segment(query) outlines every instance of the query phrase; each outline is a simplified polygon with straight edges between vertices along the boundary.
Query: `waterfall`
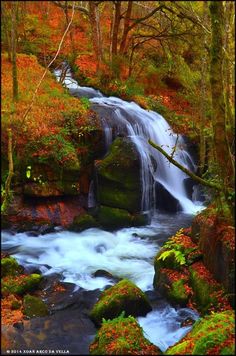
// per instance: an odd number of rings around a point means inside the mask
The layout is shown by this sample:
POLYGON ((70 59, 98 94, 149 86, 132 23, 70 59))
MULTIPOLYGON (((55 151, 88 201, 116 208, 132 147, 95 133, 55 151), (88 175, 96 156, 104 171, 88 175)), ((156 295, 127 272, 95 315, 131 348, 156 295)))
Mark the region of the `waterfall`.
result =
MULTIPOLYGON (((158 151, 148 144, 149 139, 160 146, 170 155, 171 155, 175 146, 174 159, 182 165, 190 170, 194 170, 194 163, 185 146, 183 138, 179 134, 178 141, 176 135, 163 117, 156 112, 142 109, 139 105, 133 102, 128 102, 116 97, 106 97, 99 91, 89 87, 80 87, 72 77, 69 69, 63 82, 73 95, 79 97, 84 96, 88 97, 92 105, 92 109, 98 113, 104 130, 105 140, 107 149, 112 142, 112 139, 121 134, 129 137, 135 145, 139 154, 141 163, 141 170, 140 174, 142 185, 142 201, 141 203, 142 211, 149 211, 156 207, 155 201, 159 198, 156 197, 155 186, 158 181, 174 198, 178 200, 182 211, 186 213, 194 213, 203 207, 195 205, 187 196, 183 180, 188 176, 172 164, 158 151)), ((54 72, 59 81, 61 71, 57 70, 54 72)))

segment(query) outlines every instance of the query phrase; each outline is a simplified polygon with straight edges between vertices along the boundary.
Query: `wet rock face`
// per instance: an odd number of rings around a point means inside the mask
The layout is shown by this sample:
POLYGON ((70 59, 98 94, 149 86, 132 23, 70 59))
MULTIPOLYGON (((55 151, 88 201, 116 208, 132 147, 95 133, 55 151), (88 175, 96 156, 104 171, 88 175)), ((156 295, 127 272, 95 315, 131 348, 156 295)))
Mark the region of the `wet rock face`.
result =
POLYGON ((141 196, 140 167, 139 156, 134 144, 130 140, 129 138, 117 137, 110 147, 109 151, 103 160, 96 161, 96 166, 97 178, 96 183, 97 201, 102 205, 127 210, 131 213, 140 212, 141 196))
POLYGON ((225 288, 230 294, 234 293, 235 279, 235 268, 234 264, 235 244, 235 228, 221 221, 213 214, 207 214, 203 212, 194 218, 192 229, 192 238, 196 241, 198 241, 199 247, 203 254, 203 259, 204 263, 217 281, 223 284, 225 288))
POLYGON ((152 310, 152 308, 145 294, 134 284, 128 280, 124 279, 112 287, 104 291, 100 297, 98 301, 94 306, 90 314, 91 319, 98 325, 100 325, 103 318, 107 319, 111 319, 116 317, 120 315, 124 311, 128 315, 138 316, 145 315, 152 310))
POLYGON ((81 197, 56 197, 36 199, 37 198, 25 199, 21 196, 16 196, 12 205, 9 210, 7 215, 3 217, 3 226, 7 227, 10 226, 12 230, 23 231, 35 231, 39 233, 47 233, 53 231, 53 226, 61 226, 66 227, 72 224, 74 217, 85 213, 83 206, 86 206, 86 200, 81 197))
POLYGON ((181 206, 178 200, 171 195, 164 187, 161 183, 157 182, 156 183, 155 187, 156 193, 156 208, 162 211, 173 213, 175 213, 181 210, 181 206))

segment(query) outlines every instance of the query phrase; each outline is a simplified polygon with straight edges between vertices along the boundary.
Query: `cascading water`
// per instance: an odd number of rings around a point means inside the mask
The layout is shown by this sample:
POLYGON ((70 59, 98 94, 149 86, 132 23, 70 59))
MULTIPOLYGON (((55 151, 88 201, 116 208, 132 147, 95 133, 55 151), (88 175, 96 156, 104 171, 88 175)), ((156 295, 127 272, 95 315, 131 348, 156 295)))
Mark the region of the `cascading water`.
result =
MULTIPOLYGON (((150 225, 139 227, 126 228, 111 232, 93 228, 78 233, 64 230, 60 228, 51 233, 36 237, 30 233, 19 233, 3 232, 2 239, 2 249, 15 257, 21 265, 25 267, 27 273, 40 270, 45 278, 46 285, 44 292, 52 287, 52 283, 59 280, 66 284, 69 292, 63 298, 63 292, 58 294, 57 305, 52 304, 54 312, 47 317, 33 319, 24 324, 24 330, 13 327, 11 336, 14 341, 14 345, 20 345, 23 350, 26 344, 28 348, 51 349, 59 349, 68 348, 71 354, 88 354, 88 347, 94 338, 96 330, 88 315, 88 311, 95 302, 93 297, 98 291, 116 283, 117 279, 128 278, 140 287, 148 296, 153 304, 153 310, 144 317, 139 317, 138 321, 143 328, 146 337, 155 344, 163 351, 178 341, 190 330, 192 326, 184 326, 187 318, 195 320, 200 316, 194 311, 187 308, 173 308, 153 290, 153 279, 154 275, 153 260, 164 241, 181 227, 186 227, 190 225, 192 218, 190 214, 200 208, 187 198, 183 183, 185 175, 175 167, 169 164, 163 156, 148 144, 148 138, 160 145, 170 154, 176 142, 176 136, 166 122, 163 117, 154 112, 141 109, 137 104, 112 97, 108 98, 103 96, 99 91, 92 88, 78 86, 68 70, 63 82, 68 88, 71 94, 77 97, 88 97, 92 107, 99 114, 104 131, 106 148, 108 148, 117 135, 129 136, 136 146, 140 156, 141 168, 140 175, 143 189, 142 196, 142 210, 149 210, 155 207, 155 186, 156 182, 160 183, 175 197, 179 200, 184 213, 172 215, 160 214, 154 214, 150 225), (106 273, 98 276, 97 271, 106 273), (47 333, 53 329, 56 333, 47 333)), ((175 157, 181 164, 194 169, 192 159, 186 151, 180 148, 184 141, 179 137, 175 157)), ((91 181, 88 197, 88 207, 93 209, 96 203, 94 194, 93 181, 91 181)), ((56 70, 55 73, 59 81, 61 70, 56 70)))
MULTIPOLYGON (((178 200, 182 211, 186 213, 194 213, 202 208, 202 206, 196 205, 187 197, 187 193, 184 185, 184 181, 188 176, 179 169, 168 162, 165 157, 148 143, 149 139, 160 146, 171 156, 175 148, 174 159, 190 170, 194 170, 194 163, 187 151, 184 149, 185 145, 182 137, 176 135, 163 117, 155 112, 143 109, 134 102, 128 102, 115 97, 105 97, 97 90, 87 87, 80 87, 72 77, 70 70, 68 69, 67 74, 64 80, 65 85, 73 95, 79 97, 84 96, 88 97, 94 110, 98 112, 101 119, 101 123, 104 129, 105 140, 107 149, 113 140, 119 133, 129 137, 135 145, 140 156, 141 166, 142 198, 141 207, 142 211, 149 211, 156 207, 156 194, 155 190, 156 182, 160 183, 172 196, 178 200), (108 117, 107 111, 110 113, 108 117)), ((60 79, 61 70, 55 70, 55 76, 60 79)))

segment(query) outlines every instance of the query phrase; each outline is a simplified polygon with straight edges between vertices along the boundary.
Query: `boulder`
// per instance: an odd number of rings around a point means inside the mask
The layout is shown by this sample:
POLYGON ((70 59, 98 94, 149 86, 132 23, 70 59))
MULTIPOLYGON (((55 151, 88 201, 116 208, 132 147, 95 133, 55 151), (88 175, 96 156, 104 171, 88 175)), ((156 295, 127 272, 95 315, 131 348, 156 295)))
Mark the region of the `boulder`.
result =
POLYGON ((152 310, 151 306, 145 294, 134 284, 130 280, 124 279, 119 282, 113 286, 102 292, 102 293, 98 301, 94 306, 90 314, 91 319, 96 323, 94 324, 100 325, 103 318, 107 319, 111 319, 116 317, 120 315, 123 310, 127 315, 139 316, 143 316, 152 310))
POLYGON ((5 277, 2 281, 2 294, 5 295, 13 294, 20 295, 24 295, 25 293, 32 292, 38 288, 40 283, 41 282, 43 277, 41 275, 37 274, 33 274, 26 276, 27 275, 22 275, 16 278, 15 276, 9 276, 5 277))
POLYGON ((176 344, 168 349, 165 353, 167 355, 205 355, 209 354, 214 355, 235 355, 235 315, 233 311, 225 311, 209 315, 204 317, 195 322, 191 331, 181 340, 176 344))
POLYGON ((46 305, 40 298, 30 295, 29 296, 28 294, 24 296, 23 303, 23 313, 27 316, 31 318, 32 317, 42 317, 48 315, 48 309, 46 305))
MULTIPOLYGON (((217 216, 213 210, 214 209, 206 209, 200 214, 195 217, 192 227, 192 239, 198 242, 199 247, 203 254, 203 261, 207 268, 218 282, 222 283, 229 294, 233 295, 235 288, 235 262, 234 258, 235 254, 235 228, 217 216)), ((233 299, 231 303, 234 303, 233 299)))
POLYGON ((117 137, 111 145, 108 153, 103 160, 96 161, 96 170, 97 176, 96 183, 97 201, 102 205, 128 210, 131 213, 140 212, 141 196, 140 167, 140 162, 139 155, 134 144, 129 138, 123 137, 117 137))
POLYGON ((175 305, 186 306, 190 298, 191 294, 191 290, 188 283, 188 274, 182 273, 165 268, 159 270, 159 274, 155 276, 154 283, 155 289, 159 291, 163 295, 172 303, 175 305))
POLYGON ((98 226, 98 222, 94 219, 94 217, 88 214, 84 214, 82 215, 76 216, 73 221, 73 222, 69 228, 74 231, 81 231, 89 228, 96 227, 98 226))
POLYGON ((106 206, 100 206, 97 212, 96 218, 99 223, 102 227, 109 228, 116 228, 130 226, 141 226, 146 224, 148 220, 148 219, 147 215, 143 214, 137 214, 139 213, 133 214, 129 213, 129 211, 122 209, 117 208, 113 208, 106 206))
POLYGON ((19 274, 22 270, 22 268, 18 263, 15 258, 14 258, 10 256, 1 259, 1 277, 10 276, 15 276, 19 274))
POLYGON ((172 213, 176 213, 176 212, 181 210, 181 207, 179 201, 170 194, 161 183, 157 182, 156 183, 155 187, 156 195, 156 208, 162 211, 164 211, 172 213))
POLYGON ((126 318, 122 315, 112 320, 103 321, 102 326, 99 330, 94 340, 90 346, 89 351, 91 355, 129 355, 127 354, 136 355, 161 355, 162 353, 158 347, 154 345, 148 340, 144 336, 142 329, 134 317, 130 316, 126 318))

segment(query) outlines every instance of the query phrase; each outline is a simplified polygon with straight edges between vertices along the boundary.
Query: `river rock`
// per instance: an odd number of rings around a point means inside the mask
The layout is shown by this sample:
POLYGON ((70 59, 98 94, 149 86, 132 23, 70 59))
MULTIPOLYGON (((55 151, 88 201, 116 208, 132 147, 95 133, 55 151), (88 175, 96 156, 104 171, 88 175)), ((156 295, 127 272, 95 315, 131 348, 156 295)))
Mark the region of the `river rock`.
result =
POLYGON ((181 210, 181 207, 179 201, 171 195, 172 194, 168 192, 161 183, 157 182, 156 183, 155 187, 156 193, 156 208, 160 210, 172 213, 175 213, 181 210))
POLYGON ((110 147, 108 153, 103 160, 96 161, 96 166, 97 178, 96 183, 97 201, 102 205, 127 210, 131 213, 138 212, 140 211, 141 197, 140 166, 140 161, 138 153, 135 146, 129 138, 121 137, 117 137, 110 147))
POLYGON ((48 315, 48 310, 47 305, 39 298, 28 294, 24 296, 23 303, 23 313, 27 316, 31 318, 32 317, 40 317, 48 315))
POLYGON ((9 257, 2 258, 1 261, 1 277, 10 276, 15 276, 19 274, 22 270, 23 269, 18 263, 14 257, 8 256, 9 257))
POLYGON ((23 275, 22 275, 20 279, 18 280, 13 276, 9 276, 4 278, 2 282, 2 294, 5 295, 14 294, 19 295, 23 295, 26 293, 35 291, 39 286, 40 282, 41 282, 43 277, 41 275, 37 274, 32 274, 27 276, 23 275))
POLYGON ((91 355, 126 355, 130 354, 135 355, 158 355, 163 354, 158 347, 154 345, 148 340, 144 336, 142 329, 135 318, 130 316, 126 318, 121 315, 117 318, 104 322, 103 323, 89 349, 91 355))
POLYGON ((107 319, 111 319, 117 317, 123 311, 128 315, 139 316, 143 316, 152 310, 152 308, 145 294, 134 284, 130 280, 124 279, 113 286, 104 291, 101 295, 98 301, 94 306, 90 314, 91 319, 96 323, 94 324, 100 325, 103 318, 107 319))
POLYGON ((96 218, 100 225, 105 228, 110 228, 110 229, 122 227, 135 226, 140 226, 145 225, 148 221, 148 215, 144 214, 138 214, 140 213, 133 214, 129 213, 126 209, 112 208, 107 206, 103 206, 101 205, 98 210, 97 213, 96 218))
POLYGON ((234 311, 225 311, 220 313, 216 313, 212 315, 205 316, 194 323, 192 330, 181 340, 176 344, 168 349, 164 354, 171 355, 205 355, 209 354, 218 355, 235 355, 235 316, 234 311))
POLYGON ((83 214, 75 217, 74 218, 73 222, 69 228, 70 230, 75 231, 81 231, 90 228, 94 227, 98 227, 99 224, 98 223, 92 215, 88 214, 83 214))

